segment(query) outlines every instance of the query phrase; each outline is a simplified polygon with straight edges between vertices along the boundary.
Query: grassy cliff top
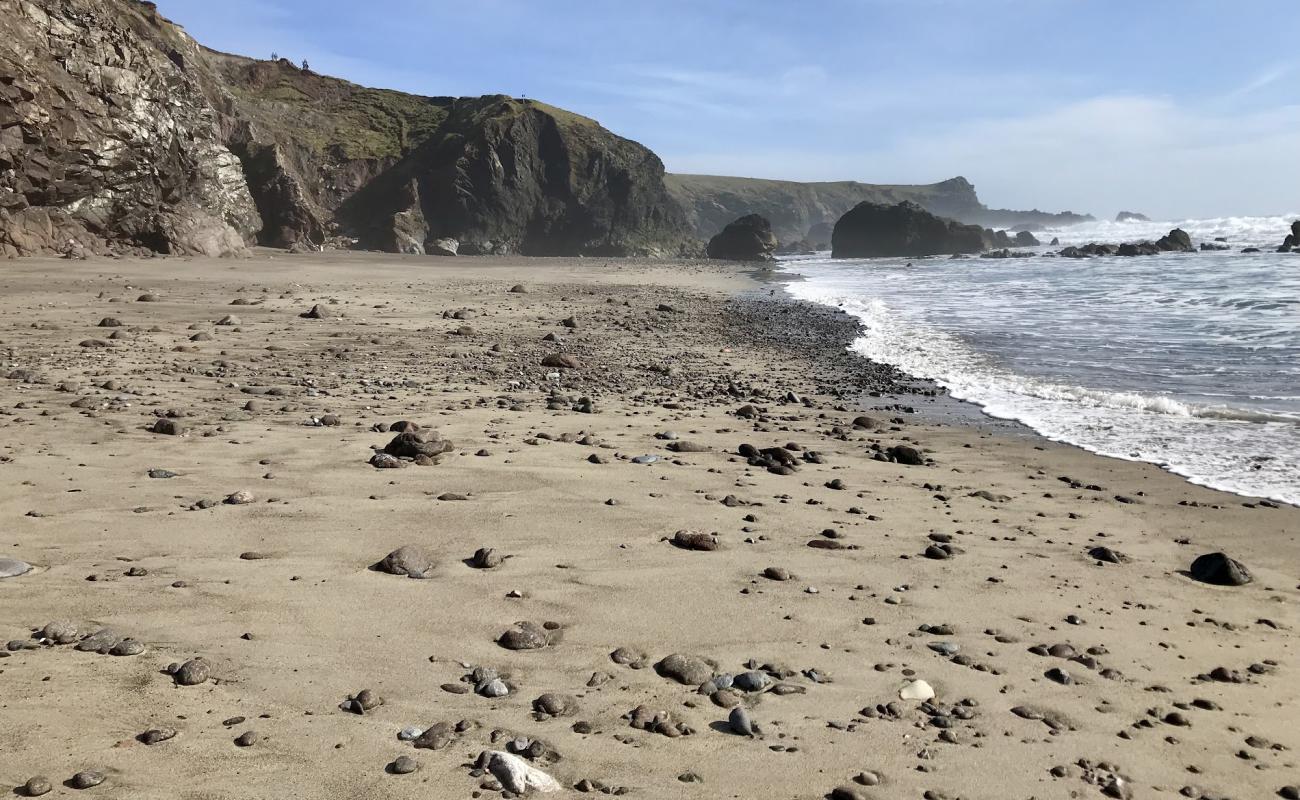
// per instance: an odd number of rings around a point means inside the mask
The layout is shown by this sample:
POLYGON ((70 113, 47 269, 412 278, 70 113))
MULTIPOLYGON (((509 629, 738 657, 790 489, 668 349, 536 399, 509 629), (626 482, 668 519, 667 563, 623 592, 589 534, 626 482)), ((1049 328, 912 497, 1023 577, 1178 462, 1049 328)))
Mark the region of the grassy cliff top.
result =
POLYGON ((262 61, 211 51, 209 55, 221 71, 227 87, 257 121, 289 136, 319 153, 335 153, 345 159, 398 158, 434 134, 447 116, 453 98, 419 96, 391 90, 367 88, 340 79, 300 69, 286 60, 262 61))
POLYGON ((456 128, 474 128, 494 119, 508 118, 532 110, 552 116, 562 128, 574 133, 605 131, 596 121, 536 100, 514 98, 504 95, 490 95, 477 98, 432 97, 365 87, 341 79, 304 70, 286 60, 266 61, 208 50, 208 55, 217 65, 228 88, 257 121, 321 154, 331 153, 345 159, 399 158, 430 138, 454 115, 456 128))

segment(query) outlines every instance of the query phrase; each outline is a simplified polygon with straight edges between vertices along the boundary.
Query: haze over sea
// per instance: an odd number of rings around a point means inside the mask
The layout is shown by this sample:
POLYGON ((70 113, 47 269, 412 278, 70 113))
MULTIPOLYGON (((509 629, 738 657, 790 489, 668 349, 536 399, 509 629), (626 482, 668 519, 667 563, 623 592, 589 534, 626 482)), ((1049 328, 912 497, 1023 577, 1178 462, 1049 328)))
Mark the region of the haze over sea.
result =
POLYGON ((1061 246, 1154 239, 1179 226, 1197 243, 1225 239, 1231 250, 1129 258, 925 259, 830 260, 829 254, 786 259, 788 269, 807 278, 787 287, 798 298, 840 307, 863 320, 864 332, 852 347, 860 354, 934 381, 993 416, 1020 421, 1045 436, 1109 456, 1156 463, 1198 484, 1300 505, 1300 253, 1275 253, 1297 214, 1283 216, 1089 224, 1038 232, 1043 242, 1059 236, 1061 246), (1249 245, 1262 248, 1257 254, 1239 252, 1249 245))

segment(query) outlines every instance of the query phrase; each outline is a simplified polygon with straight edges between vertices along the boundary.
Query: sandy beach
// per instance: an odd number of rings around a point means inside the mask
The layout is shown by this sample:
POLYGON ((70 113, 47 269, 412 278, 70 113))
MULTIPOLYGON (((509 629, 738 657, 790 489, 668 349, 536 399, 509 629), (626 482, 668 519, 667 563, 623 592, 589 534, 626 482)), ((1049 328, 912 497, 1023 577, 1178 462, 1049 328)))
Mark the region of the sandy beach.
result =
POLYGON ((252 259, 16 260, 0 277, 0 555, 34 567, 0 586, 0 784, 23 797, 28 779, 46 777, 52 792, 110 798, 445 798, 501 796, 501 775, 475 767, 483 751, 514 753, 559 782, 558 796, 606 793, 649 798, 1234 798, 1300 797, 1297 649, 1300 510, 1199 488, 1152 465, 1107 459, 1021 433, 938 421, 926 392, 846 352, 856 324, 831 310, 786 301, 773 275, 710 263, 258 253, 252 259), (1254 576, 1246 586, 1209 585, 1187 573, 1197 556, 1226 552, 1254 576), (371 568, 402 546, 411 577, 371 568))

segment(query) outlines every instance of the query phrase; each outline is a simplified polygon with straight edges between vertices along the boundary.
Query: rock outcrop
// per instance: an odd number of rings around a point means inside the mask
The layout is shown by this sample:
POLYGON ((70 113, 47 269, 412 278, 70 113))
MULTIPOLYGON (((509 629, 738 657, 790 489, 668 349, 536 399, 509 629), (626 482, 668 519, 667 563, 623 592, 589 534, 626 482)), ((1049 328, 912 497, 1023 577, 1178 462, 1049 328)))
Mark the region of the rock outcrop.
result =
POLYGON ((645 147, 612 134, 593 121, 534 101, 491 96, 452 101, 445 119, 428 139, 339 206, 337 218, 341 227, 359 236, 362 247, 389 249, 395 219, 422 242, 454 237, 462 254, 653 256, 676 255, 692 247, 683 214, 664 188, 662 161, 645 147))
POLYGON ((707 256, 712 259, 738 261, 771 261, 778 246, 778 241, 772 231, 770 222, 760 215, 754 214, 739 218, 710 240, 707 247, 707 256))
POLYGON ((544 255, 673 255, 700 252, 680 207, 665 188, 663 165, 651 151, 584 118, 537 102, 503 97, 435 98, 367 88, 298 68, 285 60, 261 61, 204 49, 147 3, 136 0, 5 0, 0 21, 0 253, 11 256, 51 253, 154 252, 172 254, 234 255, 253 243, 294 249, 359 246, 405 253, 448 252, 445 240, 457 239, 459 251, 544 255))
POLYGON ((1156 255, 1172 252, 1195 252, 1197 248, 1193 244, 1189 234, 1182 230, 1175 228, 1155 242, 1124 243, 1119 245, 1092 243, 1081 246, 1072 246, 1064 248, 1057 254, 1062 257, 1073 258, 1084 258, 1100 256, 1112 256, 1116 255, 1130 257, 1156 255))
POLYGON ((87 252, 149 252, 219 256, 240 254, 262 225, 238 159, 224 143, 229 97, 204 67, 202 50, 187 36, 158 15, 152 4, 120 0, 8 0, 0 17, 0 252, 9 256, 48 254, 76 249, 87 252))
MULTIPOLYGON (((915 203, 905 201, 894 205, 887 205, 865 202, 858 205, 843 216, 834 227, 832 246, 834 258, 907 257, 979 253, 990 246, 990 232, 975 225, 968 225, 936 216, 915 203)), ((1011 240, 1004 232, 999 232, 1009 244, 1011 240)))
POLYGON ((1089 216, 1066 212, 1055 214, 1038 211, 1016 211, 988 208, 980 201, 972 184, 960 177, 934 184, 920 185, 885 185, 860 183, 851 181, 812 183, 701 175, 668 174, 667 185, 672 194, 683 206, 696 236, 706 240, 719 232, 734 219, 749 214, 758 214, 770 220, 775 234, 783 242, 797 243, 805 240, 811 249, 827 249, 816 245, 829 242, 829 229, 820 240, 813 230, 818 225, 833 226, 840 217, 862 201, 892 205, 911 200, 934 214, 968 223, 1005 228, 1038 228, 1074 224, 1094 219, 1089 216))
POLYGON ((1114 220, 1121 223, 1130 221, 1141 222, 1147 222, 1151 221, 1149 217, 1141 213, 1126 211, 1120 211, 1114 220))
POLYGON ((1300 220, 1292 222, 1291 233, 1287 235, 1282 244, 1279 248, 1278 252, 1289 252, 1293 250, 1300 250, 1300 220))

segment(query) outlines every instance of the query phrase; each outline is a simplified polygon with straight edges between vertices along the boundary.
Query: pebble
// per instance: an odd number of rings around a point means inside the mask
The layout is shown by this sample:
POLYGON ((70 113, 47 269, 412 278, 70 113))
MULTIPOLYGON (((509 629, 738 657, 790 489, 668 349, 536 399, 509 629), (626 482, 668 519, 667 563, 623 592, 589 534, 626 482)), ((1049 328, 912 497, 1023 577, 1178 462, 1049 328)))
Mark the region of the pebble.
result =
POLYGON ((390 574, 422 579, 430 577, 435 568, 437 563, 434 557, 422 547, 417 545, 405 545, 391 552, 373 566, 374 570, 390 574))
POLYGON ((685 530, 678 530, 670 541, 675 546, 681 549, 697 551, 717 551, 720 546, 716 536, 707 533, 685 530))
POLYGON ((23 794, 28 797, 35 797, 42 796, 48 793, 52 790, 52 785, 49 779, 43 776, 35 776, 28 779, 23 788, 23 794))
POLYGON ((32 570, 32 566, 26 562, 15 559, 7 558, 0 558, 0 579, 5 579, 18 577, 27 574, 32 570))
POLYGON ((499 645, 508 650, 531 650, 544 648, 552 643, 552 636, 544 627, 531 622, 518 622, 515 626, 504 633, 497 640, 499 645))
POLYGON ((904 700, 925 701, 933 699, 936 695, 934 689, 926 681, 918 679, 909 683, 902 688, 899 693, 899 697, 904 700))
POLYGON ((69 782, 70 786, 75 789, 82 790, 92 788, 104 783, 106 776, 102 773, 94 770, 79 772, 72 776, 69 782))
POLYGON ((754 737, 757 729, 748 711, 742 706, 737 706, 730 713, 728 719, 728 725, 734 733, 745 736, 754 737))
POLYGON ((175 669, 173 673, 174 680, 178 685, 187 686, 199 685, 207 681, 211 675, 211 669, 208 663, 199 657, 185 662, 175 669))
POLYGON ((419 769, 419 763, 410 756, 402 755, 389 764, 389 770, 392 774, 396 774, 400 775, 413 773, 419 769))
POLYGON ((655 669, 661 676, 673 679, 682 685, 699 686, 714 676, 715 669, 709 662, 698 656, 679 653, 673 653, 654 665, 655 669))
POLYGON ((138 738, 144 745, 154 745, 172 739, 177 735, 177 731, 173 728, 165 728, 150 729, 141 734, 138 738))
POLYGON ((239 747, 244 748, 256 745, 260 740, 260 736, 256 731, 250 730, 241 734, 234 739, 234 744, 239 747))

